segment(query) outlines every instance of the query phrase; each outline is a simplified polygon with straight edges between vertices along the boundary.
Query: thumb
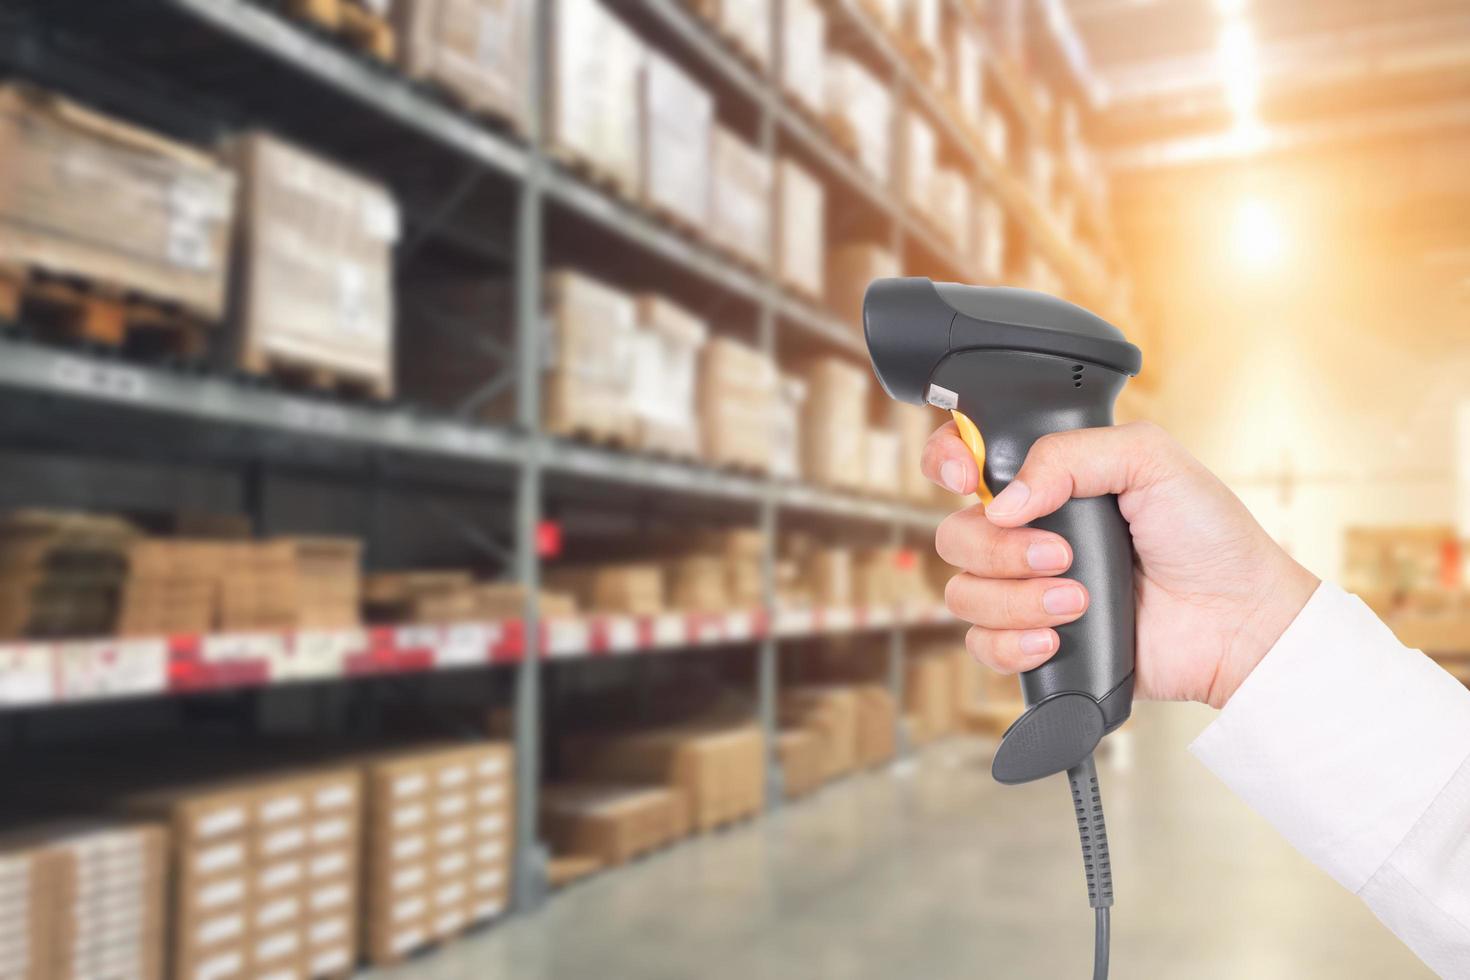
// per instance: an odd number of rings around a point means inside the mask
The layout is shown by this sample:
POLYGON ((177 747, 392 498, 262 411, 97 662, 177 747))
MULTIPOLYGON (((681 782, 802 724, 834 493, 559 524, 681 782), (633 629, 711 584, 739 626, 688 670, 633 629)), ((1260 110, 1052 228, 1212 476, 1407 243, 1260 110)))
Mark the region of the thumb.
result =
POLYGON ((1076 430, 1049 434, 1035 441, 1015 479, 986 507, 986 516, 998 527, 1017 527, 1055 511, 1070 499, 1121 493, 1139 484, 1151 461, 1157 458, 1169 437, 1156 425, 1140 422, 1120 426, 1076 430))

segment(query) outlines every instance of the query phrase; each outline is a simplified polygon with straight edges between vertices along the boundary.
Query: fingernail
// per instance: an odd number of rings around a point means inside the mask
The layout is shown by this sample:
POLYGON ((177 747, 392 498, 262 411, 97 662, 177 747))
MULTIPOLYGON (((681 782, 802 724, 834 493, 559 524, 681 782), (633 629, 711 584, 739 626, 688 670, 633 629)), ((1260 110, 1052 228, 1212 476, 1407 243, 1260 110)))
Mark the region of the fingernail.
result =
POLYGON ((1037 630, 1023 633, 1019 639, 1019 646, 1022 653, 1028 656, 1041 656, 1052 652, 1054 634, 1049 630, 1037 630))
POLYGON ((1056 571, 1066 568, 1068 564, 1068 553, 1066 547, 1055 541, 1045 541, 1032 544, 1026 550, 1026 561, 1030 568, 1037 571, 1056 571))
POLYGON ((942 464, 940 474, 942 482, 947 489, 956 494, 964 494, 964 483, 965 469, 962 463, 956 460, 948 460, 942 464))
POLYGON ((1080 587, 1073 585, 1066 585, 1047 590, 1043 596, 1043 607, 1048 614, 1055 615, 1067 615, 1081 612, 1085 604, 1085 596, 1080 587))
POLYGON ((986 512, 996 516, 1007 516, 1020 510, 1030 497, 1030 489, 1026 484, 1020 481, 1012 481, 993 499, 986 512))

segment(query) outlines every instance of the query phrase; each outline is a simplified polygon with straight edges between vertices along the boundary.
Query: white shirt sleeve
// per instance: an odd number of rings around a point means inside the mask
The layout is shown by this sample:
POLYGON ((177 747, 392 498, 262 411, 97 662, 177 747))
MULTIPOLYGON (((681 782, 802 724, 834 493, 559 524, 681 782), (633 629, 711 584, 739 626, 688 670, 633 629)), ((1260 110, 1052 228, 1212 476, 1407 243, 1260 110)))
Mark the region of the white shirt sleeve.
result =
POLYGON ((1470 978, 1470 691, 1422 653, 1404 647, 1362 601, 1333 586, 1324 583, 1218 716, 1190 747, 1199 759, 1306 856, 1363 899, 1370 909, 1432 969, 1443 977, 1470 978))

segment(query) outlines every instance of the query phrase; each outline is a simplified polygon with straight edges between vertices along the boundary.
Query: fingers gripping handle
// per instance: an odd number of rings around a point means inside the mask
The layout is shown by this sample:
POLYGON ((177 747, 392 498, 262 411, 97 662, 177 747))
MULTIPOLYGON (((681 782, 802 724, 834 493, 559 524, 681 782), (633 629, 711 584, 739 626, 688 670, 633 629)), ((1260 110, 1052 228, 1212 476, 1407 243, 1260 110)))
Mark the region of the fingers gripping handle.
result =
MULTIPOLYGON (((1086 757, 1105 733, 1119 726, 1131 714, 1135 637, 1132 540, 1114 496, 1073 499, 1031 525, 1062 535, 1072 547, 1075 561, 1067 574, 1089 589, 1090 607, 1078 620, 1058 628, 1060 650, 1047 663, 1020 676, 1028 709, 1007 732, 994 762, 994 775, 1003 782, 1024 782, 1070 768, 1086 757)), ((1112 404, 1126 377, 1096 366, 1077 372, 1075 364, 1051 356, 1017 352, 976 351, 950 356, 936 374, 933 381, 958 394, 959 412, 972 419, 983 442, 982 482, 996 494, 1015 478, 1035 442, 1049 432, 1112 425, 1112 404)))

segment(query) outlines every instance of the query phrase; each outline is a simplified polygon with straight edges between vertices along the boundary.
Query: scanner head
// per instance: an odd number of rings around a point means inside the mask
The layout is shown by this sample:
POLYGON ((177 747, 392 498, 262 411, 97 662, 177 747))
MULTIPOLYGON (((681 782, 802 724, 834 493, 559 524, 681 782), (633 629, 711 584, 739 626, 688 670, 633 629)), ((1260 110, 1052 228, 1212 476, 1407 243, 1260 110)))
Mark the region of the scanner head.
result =
POLYGON ((925 277, 877 278, 866 290, 863 309, 864 332, 875 372, 887 393, 898 401, 925 404, 930 380, 939 364, 950 354, 966 350, 1000 350, 1045 354, 1100 365, 1127 375, 1136 375, 1141 368, 1141 353, 1117 328, 1081 307, 1041 292, 1007 287, 988 287, 934 282, 925 277))

